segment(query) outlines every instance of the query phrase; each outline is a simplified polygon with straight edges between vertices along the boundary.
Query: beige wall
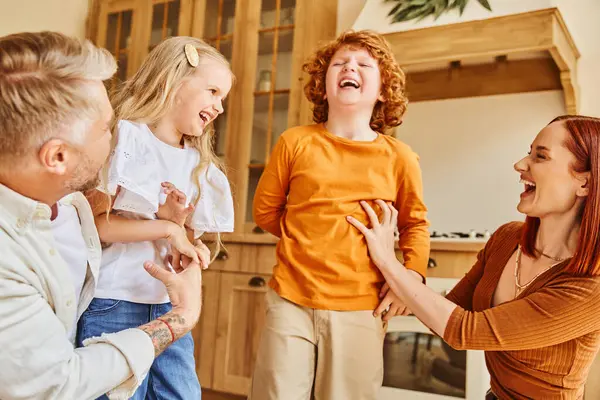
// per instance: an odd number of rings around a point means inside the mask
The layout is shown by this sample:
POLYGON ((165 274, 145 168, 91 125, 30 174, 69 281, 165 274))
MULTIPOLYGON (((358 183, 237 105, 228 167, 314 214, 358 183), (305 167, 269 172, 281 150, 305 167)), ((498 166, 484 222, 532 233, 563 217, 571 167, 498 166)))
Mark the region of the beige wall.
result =
POLYGON ((557 0, 490 0, 494 12, 489 12, 476 1, 469 1, 461 17, 456 10, 443 14, 436 20, 431 17, 417 22, 413 20, 405 22, 390 24, 388 13, 394 7, 395 3, 385 3, 381 0, 343 0, 338 3, 338 28, 342 30, 351 27, 358 30, 365 29, 374 29, 381 33, 395 32, 441 25, 463 21, 484 19, 496 16, 511 14, 551 7, 557 0))
MULTIPOLYGON (((565 112, 561 91, 413 103, 409 105, 404 124, 397 131, 397 137, 411 145, 421 157, 426 202, 430 209, 431 229, 441 231, 492 230, 506 221, 523 218, 514 210, 521 188, 512 167, 513 163, 525 154, 533 137, 553 117, 565 112)), ((600 27, 595 21, 600 12, 600 0, 491 0, 494 13, 490 13, 474 1, 470 2, 461 19, 455 14, 444 15, 436 21, 430 18, 417 23, 412 21, 390 25, 387 15, 391 5, 378 0, 345 0, 339 2, 338 19, 338 31, 346 29, 373 29, 382 33, 412 29, 521 12, 558 6, 581 53, 578 68, 578 75, 581 88, 580 113, 600 116, 600 74, 594 71, 600 70, 600 47, 598 43, 600 27)))
POLYGON ((579 114, 590 115, 600 117, 600 72, 600 26, 597 21, 600 14, 600 0, 554 0, 564 18, 570 32, 581 54, 581 58, 578 61, 578 78, 581 93, 579 114))
POLYGON ((0 0, 0 36, 16 32, 49 30, 58 31, 69 35, 83 38, 85 35, 85 23, 88 7, 88 0, 0 0))
POLYGON ((442 15, 437 21, 431 17, 419 22, 410 21, 401 23, 391 24, 387 14, 394 5, 385 3, 380 0, 345 0, 339 2, 338 17, 338 32, 350 28, 357 30, 364 29, 372 29, 382 33, 401 31, 472 20, 481 19, 551 7, 558 7, 566 22, 569 30, 581 54, 578 67, 578 78, 581 89, 579 114, 600 116, 600 75, 596 71, 600 70, 600 47, 598 39, 600 35, 600 24, 596 23, 600 12, 600 0, 494 0, 490 1, 494 12, 488 12, 475 1, 469 2, 461 18, 455 11, 442 15))
POLYGON ((513 164, 525 155, 534 137, 538 131, 557 115, 564 113, 564 106, 561 91, 551 91, 523 94, 491 96, 484 98, 467 98, 452 100, 410 103, 404 122, 396 131, 397 137, 411 146, 419 155, 423 176, 425 200, 428 207, 432 231, 444 232, 476 230, 480 232, 487 230, 491 232, 505 222, 523 219, 515 209, 523 187, 519 182, 519 176, 513 169, 513 164))

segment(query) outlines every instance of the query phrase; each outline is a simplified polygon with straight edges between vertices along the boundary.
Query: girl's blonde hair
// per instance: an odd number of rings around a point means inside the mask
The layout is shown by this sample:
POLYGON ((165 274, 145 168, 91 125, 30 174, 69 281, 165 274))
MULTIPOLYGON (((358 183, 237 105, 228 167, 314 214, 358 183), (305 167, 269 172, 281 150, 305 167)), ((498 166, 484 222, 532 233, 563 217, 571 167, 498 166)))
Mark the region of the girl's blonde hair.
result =
MULTIPOLYGON (((111 101, 115 114, 112 128, 113 136, 111 144, 111 150, 115 149, 118 139, 118 121, 124 120, 151 125, 155 124, 164 117, 173 107, 177 89, 181 86, 185 79, 193 75, 197 68, 202 68, 202 59, 209 57, 220 62, 231 71, 229 63, 225 57, 213 47, 201 40, 193 37, 179 36, 166 39, 154 48, 149 54, 140 68, 133 77, 118 87, 111 97, 111 101), (186 55, 184 49, 187 45, 192 45, 196 50, 200 59, 197 67, 192 66, 186 55)), ((200 198, 199 175, 212 163, 224 173, 224 165, 214 151, 213 146, 215 131, 212 123, 205 128, 203 135, 193 136, 184 135, 184 141, 200 153, 200 161, 193 171, 191 179, 197 185, 198 193, 192 201, 195 206, 200 198)), ((217 246, 216 254, 222 246, 220 235, 217 235, 217 246)), ((103 175, 106 183, 108 175, 108 164, 103 175)))

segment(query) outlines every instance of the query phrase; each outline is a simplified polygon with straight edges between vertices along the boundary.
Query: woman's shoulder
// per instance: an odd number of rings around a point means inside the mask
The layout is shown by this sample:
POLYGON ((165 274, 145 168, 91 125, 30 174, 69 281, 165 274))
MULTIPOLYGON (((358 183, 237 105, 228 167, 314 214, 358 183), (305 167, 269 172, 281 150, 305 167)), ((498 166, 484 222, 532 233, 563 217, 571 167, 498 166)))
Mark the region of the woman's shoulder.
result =
POLYGON ((485 246, 485 253, 489 256, 499 256, 504 254, 507 252, 513 252, 520 240, 524 223, 522 222, 513 221, 504 224, 497 228, 488 241, 485 246))

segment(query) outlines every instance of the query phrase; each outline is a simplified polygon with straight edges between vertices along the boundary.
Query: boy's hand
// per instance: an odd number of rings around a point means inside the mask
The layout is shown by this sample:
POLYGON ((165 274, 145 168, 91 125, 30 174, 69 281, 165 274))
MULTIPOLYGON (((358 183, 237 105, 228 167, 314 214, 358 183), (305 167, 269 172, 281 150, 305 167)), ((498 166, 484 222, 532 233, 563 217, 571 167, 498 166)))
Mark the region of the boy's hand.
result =
POLYGON ((404 305, 402 301, 399 297, 395 295, 393 291, 389 289, 389 286, 386 282, 379 293, 379 298, 384 298, 374 312, 374 316, 377 317, 383 313, 382 319, 385 321, 389 321, 392 317, 402 315, 408 315, 412 312, 404 305))
POLYGON ((163 182, 161 185, 164 192, 167 196, 165 203, 159 206, 158 212, 156 214, 159 219, 171 221, 183 227, 187 218, 193 211, 195 207, 190 203, 188 207, 185 206, 186 202, 186 195, 175 187, 171 182, 163 182))

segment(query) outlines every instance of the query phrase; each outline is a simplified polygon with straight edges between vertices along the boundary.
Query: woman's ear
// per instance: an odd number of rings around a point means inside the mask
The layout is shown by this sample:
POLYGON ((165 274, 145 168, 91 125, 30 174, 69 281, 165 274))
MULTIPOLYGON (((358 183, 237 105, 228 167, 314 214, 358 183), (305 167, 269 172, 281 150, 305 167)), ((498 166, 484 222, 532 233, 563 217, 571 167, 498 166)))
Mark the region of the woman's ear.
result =
POLYGON ((589 195, 589 181, 591 176, 590 172, 579 173, 577 179, 579 180, 580 184, 575 194, 579 197, 585 197, 589 195))

